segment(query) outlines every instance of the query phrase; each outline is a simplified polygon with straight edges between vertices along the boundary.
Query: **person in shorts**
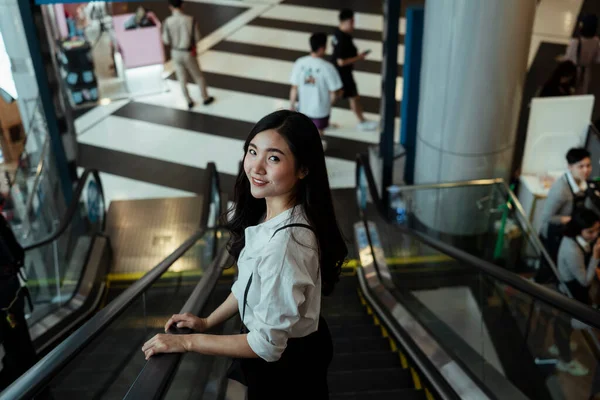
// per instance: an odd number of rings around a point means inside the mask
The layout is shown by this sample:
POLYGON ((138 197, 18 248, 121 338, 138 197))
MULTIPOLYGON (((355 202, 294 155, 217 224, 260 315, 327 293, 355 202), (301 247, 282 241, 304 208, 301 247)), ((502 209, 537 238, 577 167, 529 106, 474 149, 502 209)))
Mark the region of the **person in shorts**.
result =
POLYGON ((349 99, 351 108, 359 121, 358 129, 362 131, 368 131, 377 129, 378 125, 375 121, 369 121, 365 119, 356 84, 353 75, 354 64, 366 58, 368 51, 365 51, 359 54, 357 49, 353 42, 352 33, 354 30, 354 12, 349 9, 343 9, 339 15, 339 26, 335 29, 332 42, 333 46, 332 63, 335 65, 343 83, 343 97, 349 99))
MULTIPOLYGON (((315 33, 310 38, 311 54, 298 59, 294 64, 290 80, 291 85, 290 96, 290 108, 296 111, 296 101, 298 100, 298 111, 309 117, 317 127, 322 138, 325 130, 329 125, 329 120, 332 106, 339 96, 342 88, 342 82, 336 69, 331 63, 324 59, 327 43, 327 35, 323 33, 315 33)), ((322 140, 324 149, 326 149, 326 142, 322 140)))

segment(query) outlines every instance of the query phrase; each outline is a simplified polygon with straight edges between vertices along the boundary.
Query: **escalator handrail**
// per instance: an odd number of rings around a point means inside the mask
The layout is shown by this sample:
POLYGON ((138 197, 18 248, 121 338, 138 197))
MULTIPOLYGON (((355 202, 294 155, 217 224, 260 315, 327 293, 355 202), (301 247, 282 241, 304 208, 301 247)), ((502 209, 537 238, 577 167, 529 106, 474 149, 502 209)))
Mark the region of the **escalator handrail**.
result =
MULTIPOLYGON (((183 354, 165 354, 160 357, 154 357, 147 361, 144 367, 130 388, 124 399, 160 399, 165 391, 166 391, 183 354)), ((181 314, 190 313, 194 315, 199 315, 206 304, 222 271, 226 265, 232 265, 233 261, 224 247, 217 255, 203 274, 203 278, 198 283, 179 313, 181 314)), ((217 224, 220 213, 223 209, 219 176, 214 163, 210 162, 207 167, 209 174, 212 178, 210 185, 212 190, 218 195, 216 208, 219 212, 215 213, 216 220, 212 221, 208 220, 213 191, 211 196, 204 204, 202 225, 214 228, 215 237, 213 241, 212 255, 216 252, 218 247, 217 238, 217 233, 220 228, 217 224)), ((183 333, 191 333, 191 330, 181 329, 175 329, 183 333)))
MULTIPOLYGON (((180 361, 184 354, 182 353, 173 353, 171 354, 163 354, 158 357, 152 357, 148 360, 125 396, 124 400, 148 399, 153 400, 157 400, 162 399, 169 387, 171 381, 175 374, 180 361)), ((190 313, 194 315, 200 315, 206 305, 221 274, 222 270, 228 266, 234 263, 226 248, 222 248, 218 255, 213 261, 203 275, 203 279, 197 284, 194 290, 182 308, 179 312, 181 314, 190 313)), ((177 329, 178 333, 193 333, 190 329, 177 329)))
MULTIPOLYGON (((0 400, 27 399, 32 398, 41 390, 75 357, 101 333, 136 300, 155 282, 184 254, 203 238, 208 229, 204 227, 193 234, 175 250, 158 264, 119 295, 37 363, 0 394, 0 400)), ((209 163, 207 167, 208 173, 202 191, 205 195, 203 205, 202 223, 206 222, 212 196, 213 183, 217 174, 215 163, 209 163)), ((84 185, 80 183, 77 195, 79 195, 84 185)), ((216 190, 220 190, 217 184, 216 190)))
POLYGON ((131 304, 137 299, 156 281, 162 276, 164 272, 204 236, 206 230, 199 230, 189 238, 172 253, 155 267, 134 283, 112 301, 49 353, 4 391, 0 395, 0 400, 31 398, 49 382, 71 360, 77 355, 96 337, 102 332, 131 304))
MULTIPOLYGON (((568 314, 575 319, 582 321, 600 330, 600 313, 592 308, 565 296, 555 291, 522 278, 518 275, 497 266, 427 235, 398 224, 397 229, 402 232, 415 237, 425 244, 439 251, 492 277, 513 287, 537 300, 544 302, 550 306, 568 314)), ((357 180, 360 166, 365 173, 368 189, 378 211, 385 217, 385 210, 376 188, 375 181, 366 155, 360 153, 357 157, 357 180)))
MULTIPOLYGON (((86 186, 87 179, 91 174, 97 182, 100 198, 101 196, 103 207, 105 203, 104 193, 98 170, 94 169, 86 169, 79 179, 73 198, 58 229, 46 238, 36 243, 28 245, 24 247, 25 252, 41 247, 50 243, 59 238, 67 229, 71 223, 74 216, 79 209, 79 203, 84 190, 86 186)), ((106 218, 103 217, 101 231, 105 229, 106 218)))

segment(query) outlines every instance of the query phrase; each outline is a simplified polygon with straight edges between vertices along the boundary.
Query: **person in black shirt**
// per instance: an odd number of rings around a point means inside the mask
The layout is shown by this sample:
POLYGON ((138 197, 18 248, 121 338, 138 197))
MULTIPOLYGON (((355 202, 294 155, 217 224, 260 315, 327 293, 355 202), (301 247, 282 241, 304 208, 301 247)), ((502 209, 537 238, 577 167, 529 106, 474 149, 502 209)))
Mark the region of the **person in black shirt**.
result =
POLYGON ((361 104, 359 98, 357 87, 352 74, 354 63, 365 59, 368 53, 366 51, 359 54, 357 49, 354 44, 351 34, 354 29, 354 12, 349 9, 343 9, 339 15, 339 27, 335 29, 332 42, 333 48, 332 63, 336 66, 342 81, 344 98, 348 98, 352 109, 359 120, 358 129, 364 131, 377 129, 378 124, 372 121, 368 121, 364 118, 361 104))

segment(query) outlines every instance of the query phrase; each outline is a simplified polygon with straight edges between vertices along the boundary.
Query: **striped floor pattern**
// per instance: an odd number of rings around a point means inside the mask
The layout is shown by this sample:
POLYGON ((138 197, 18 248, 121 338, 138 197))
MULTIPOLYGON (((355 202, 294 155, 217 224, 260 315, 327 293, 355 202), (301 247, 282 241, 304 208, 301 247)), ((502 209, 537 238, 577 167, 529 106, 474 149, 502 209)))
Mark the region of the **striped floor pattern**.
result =
MULTIPOLYGON (((167 92, 101 106, 81 116, 76 122, 78 133, 80 168, 98 168, 102 173, 107 200, 180 196, 192 195, 200 190, 207 162, 214 161, 220 171, 223 190, 230 193, 242 154, 243 141, 255 122, 268 113, 288 106, 289 78, 294 60, 308 53, 308 39, 311 33, 319 31, 331 33, 337 24, 338 8, 352 6, 357 11, 355 43, 359 50, 372 50, 367 59, 356 65, 355 77, 368 119, 378 121, 381 86, 382 32, 383 21, 380 8, 361 1, 272 0, 256 2, 249 1, 235 2, 224 0, 191 0, 187 12, 194 15, 202 29, 203 23, 226 13, 229 19, 220 18, 221 28, 209 23, 212 32, 204 38, 199 47, 205 49, 198 57, 216 103, 207 107, 200 105, 189 111, 177 83, 171 75, 166 83, 167 92)), ((346 101, 340 101, 333 110, 331 121, 337 126, 327 132, 328 147, 326 160, 332 188, 354 187, 354 160, 357 153, 378 142, 380 132, 361 132, 357 130, 355 117, 346 101)), ((401 102, 405 22, 403 17, 398 34, 400 38, 396 100, 401 102)), ((200 99, 199 90, 195 84, 188 84, 192 97, 200 99)))

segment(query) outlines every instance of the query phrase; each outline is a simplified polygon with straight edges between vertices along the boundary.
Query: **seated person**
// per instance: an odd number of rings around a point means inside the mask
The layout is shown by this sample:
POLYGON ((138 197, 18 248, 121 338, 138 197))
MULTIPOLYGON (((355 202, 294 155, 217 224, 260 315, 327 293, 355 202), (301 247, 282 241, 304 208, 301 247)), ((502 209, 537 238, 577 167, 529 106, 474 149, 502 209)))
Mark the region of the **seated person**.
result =
MULTIPOLYGON (((575 210, 571 219, 566 225, 558 253, 558 266, 559 278, 574 299, 585 304, 591 305, 589 289, 595 275, 600 259, 600 243, 597 239, 600 231, 600 217, 590 210, 586 208, 575 210)), ((571 319, 564 314, 556 316, 554 331, 555 346, 550 347, 550 353, 559 357, 557 365, 558 370, 577 376, 586 375, 590 370, 572 357, 571 351, 574 346, 570 342, 571 333, 573 329, 571 319)))
POLYGON ((568 151, 566 157, 568 165, 568 170, 564 175, 557 179, 550 189, 544 204, 541 217, 542 224, 539 232, 543 242, 551 258, 555 260, 565 224, 569 222, 572 214, 575 209, 584 208, 586 196, 586 191, 588 187, 587 182, 592 172, 592 167, 590 154, 586 149, 580 148, 573 148, 568 151))

